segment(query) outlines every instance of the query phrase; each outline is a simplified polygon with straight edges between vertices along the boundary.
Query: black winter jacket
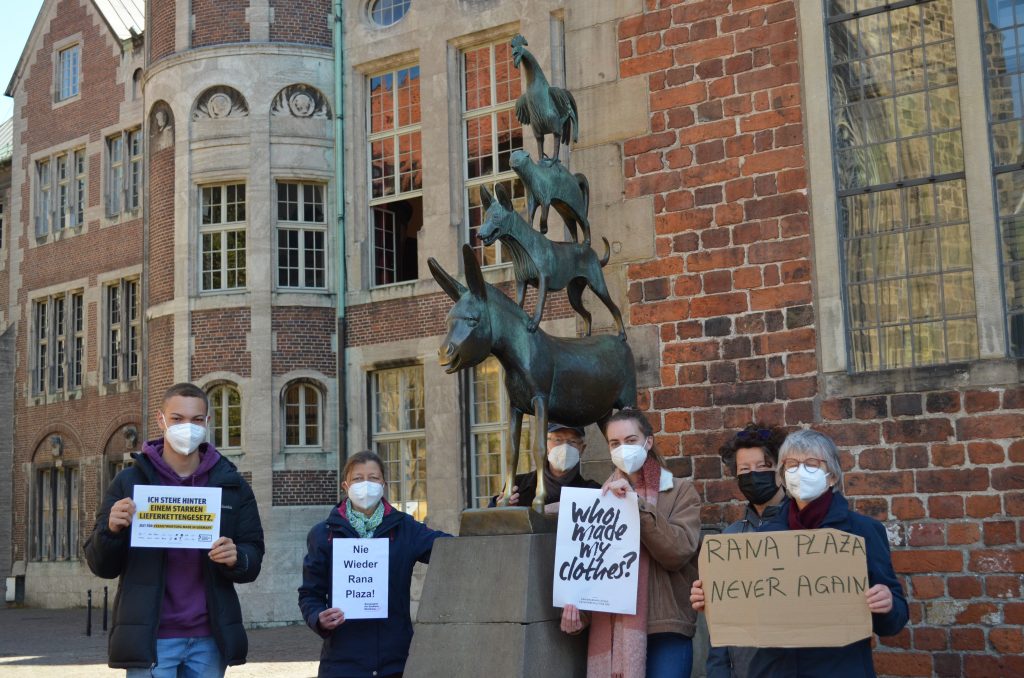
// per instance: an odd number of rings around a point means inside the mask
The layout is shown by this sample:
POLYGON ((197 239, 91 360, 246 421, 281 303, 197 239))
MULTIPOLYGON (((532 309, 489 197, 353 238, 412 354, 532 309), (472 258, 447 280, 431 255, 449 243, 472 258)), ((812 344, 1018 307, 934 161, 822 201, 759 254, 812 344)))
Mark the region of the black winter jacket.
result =
MULTIPOLYGON (((85 555, 91 571, 101 578, 120 578, 113 608, 111 629, 108 638, 108 665, 112 668, 144 668, 156 663, 156 643, 164 590, 165 550, 156 548, 130 548, 130 529, 112 534, 108 528, 109 513, 113 504, 122 498, 132 497, 135 485, 151 485, 162 484, 151 462, 143 454, 133 453, 135 463, 118 474, 109 487, 92 533, 85 544, 85 555)), ((211 629, 223 660, 229 665, 244 664, 248 647, 239 601, 233 584, 253 582, 259 574, 264 553, 264 536, 254 494, 233 463, 222 457, 209 472, 207 487, 222 487, 221 535, 233 539, 237 549, 237 564, 231 569, 204 558, 204 582, 211 629)))
POLYGON ((385 500, 385 514, 373 537, 389 538, 388 618, 384 619, 360 619, 346 621, 332 631, 325 631, 318 626, 319 613, 329 608, 331 593, 333 539, 359 538, 345 514, 346 502, 341 503, 332 510, 326 520, 315 525, 307 536, 308 551, 303 563, 303 581, 298 591, 299 607, 308 626, 324 639, 318 674, 320 678, 342 678, 386 676, 403 672, 411 643, 413 631, 410 609, 410 591, 413 568, 417 561, 428 563, 434 542, 437 538, 450 536, 443 532, 432 530, 409 515, 396 509, 385 500))

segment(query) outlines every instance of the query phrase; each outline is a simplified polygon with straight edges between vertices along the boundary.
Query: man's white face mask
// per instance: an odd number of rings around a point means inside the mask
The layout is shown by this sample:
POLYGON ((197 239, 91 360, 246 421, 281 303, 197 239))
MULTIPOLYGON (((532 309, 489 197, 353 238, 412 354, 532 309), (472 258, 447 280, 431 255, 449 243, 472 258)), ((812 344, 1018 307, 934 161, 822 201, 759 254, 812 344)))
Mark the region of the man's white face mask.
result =
POLYGON ((574 446, 568 443, 562 443, 551 449, 548 453, 548 461, 553 470, 560 473, 563 473, 577 466, 580 460, 580 454, 578 449, 574 446))

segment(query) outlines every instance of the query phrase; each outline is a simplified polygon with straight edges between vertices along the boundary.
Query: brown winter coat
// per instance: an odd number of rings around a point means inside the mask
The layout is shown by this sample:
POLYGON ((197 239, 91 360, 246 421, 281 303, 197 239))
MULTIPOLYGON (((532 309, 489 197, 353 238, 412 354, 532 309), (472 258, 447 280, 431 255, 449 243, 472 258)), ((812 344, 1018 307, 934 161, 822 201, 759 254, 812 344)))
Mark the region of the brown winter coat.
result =
POLYGON ((641 499, 639 503, 641 534, 641 542, 650 555, 648 610, 648 634, 668 632, 679 633, 687 637, 693 637, 696 626, 696 614, 689 602, 691 584, 697 577, 697 555, 700 544, 700 499, 691 481, 674 477, 672 488, 659 493, 656 508, 641 499))

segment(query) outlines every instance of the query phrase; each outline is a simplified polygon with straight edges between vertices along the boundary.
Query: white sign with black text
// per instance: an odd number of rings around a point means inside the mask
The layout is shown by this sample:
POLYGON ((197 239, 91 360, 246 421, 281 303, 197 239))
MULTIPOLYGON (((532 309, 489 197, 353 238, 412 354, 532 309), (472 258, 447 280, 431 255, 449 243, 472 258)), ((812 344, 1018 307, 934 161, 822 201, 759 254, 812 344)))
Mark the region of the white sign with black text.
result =
POLYGON ((635 614, 639 571, 640 531, 637 495, 630 491, 623 500, 595 489, 563 488, 560 496, 553 589, 553 605, 560 608, 570 603, 582 610, 627 614, 635 614))
POLYGON ((343 539, 333 539, 332 606, 341 609, 347 619, 361 619, 388 618, 389 539, 377 539, 343 539))
POLYGON ((136 510, 132 523, 130 545, 134 547, 210 549, 220 535, 222 489, 218 487, 135 485, 133 494, 136 510))

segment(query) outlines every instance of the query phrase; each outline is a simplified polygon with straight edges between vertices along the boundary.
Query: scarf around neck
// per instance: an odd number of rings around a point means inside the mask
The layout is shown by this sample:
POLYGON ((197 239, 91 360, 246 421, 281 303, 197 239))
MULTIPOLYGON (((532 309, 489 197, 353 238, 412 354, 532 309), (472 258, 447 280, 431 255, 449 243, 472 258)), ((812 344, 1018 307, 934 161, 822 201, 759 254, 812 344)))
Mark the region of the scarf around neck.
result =
MULTIPOLYGON (((630 615, 593 612, 588 645, 588 678, 644 678, 646 670, 648 600, 648 586, 650 559, 647 549, 641 545, 639 563, 636 614, 630 615)), ((656 506, 658 497, 662 467, 649 456, 641 469, 641 478, 634 488, 641 500, 652 506, 656 506)), ((617 469, 610 479, 629 478, 617 469)))
POLYGON ((831 505, 834 494, 831 488, 819 497, 808 503, 803 509, 799 509, 795 501, 791 503, 787 519, 789 528, 793 530, 800 529, 816 529, 821 527, 831 505))
POLYGON ((352 504, 350 499, 346 499, 346 515, 351 525, 355 530, 360 538, 368 538, 372 537, 374 532, 381 524, 384 514, 384 505, 383 501, 379 502, 373 513, 368 517, 356 509, 352 504))

